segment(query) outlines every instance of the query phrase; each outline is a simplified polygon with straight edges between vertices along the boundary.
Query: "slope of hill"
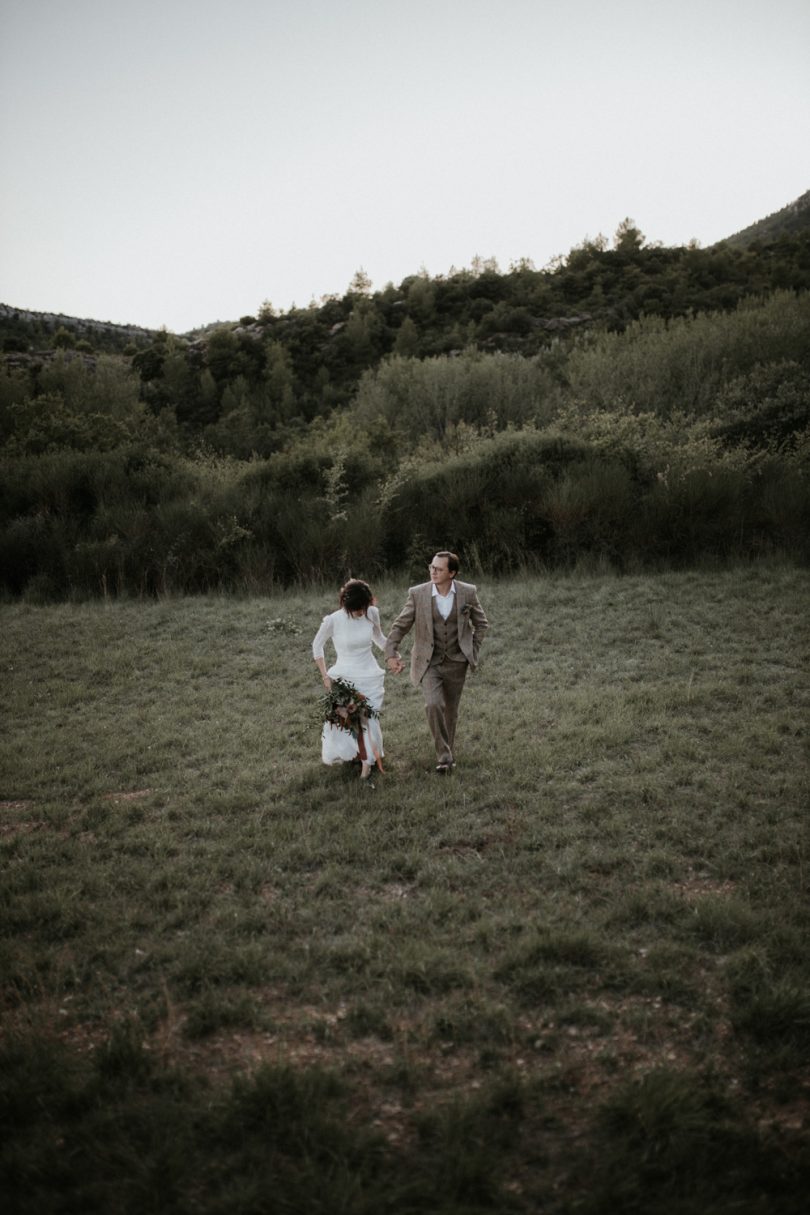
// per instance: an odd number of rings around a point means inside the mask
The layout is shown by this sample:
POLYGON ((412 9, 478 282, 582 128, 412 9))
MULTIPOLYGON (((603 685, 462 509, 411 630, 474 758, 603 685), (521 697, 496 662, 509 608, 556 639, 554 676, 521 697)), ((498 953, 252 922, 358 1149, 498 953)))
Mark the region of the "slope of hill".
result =
POLYGON ((808 232, 810 228, 810 190, 799 198, 773 214, 760 220, 721 242, 734 247, 743 248, 748 247, 755 242, 764 243, 774 242, 784 237, 789 237, 808 232))
MULTIPOLYGON (((665 317, 732 309, 747 295, 763 295, 777 288, 810 289, 810 191, 785 208, 709 248, 664 246, 647 240, 629 219, 619 226, 612 248, 604 238, 586 242, 539 271, 527 259, 502 272, 493 260, 442 276, 412 275, 379 291, 351 286, 342 297, 324 297, 321 306, 209 325, 178 338, 196 359, 211 366, 218 381, 260 370, 266 341, 280 349, 295 381, 295 397, 314 398, 296 412, 304 417, 349 400, 362 372, 392 353, 419 358, 455 353, 466 347, 534 356, 561 336, 584 327, 621 330, 644 314, 665 317), (215 367, 208 355, 228 333, 238 350, 218 350, 215 367)), ((24 310, 0 303, 0 346, 6 353, 39 354, 62 347, 132 355, 143 350, 142 379, 154 379, 148 371, 164 360, 166 334, 141 327, 24 310)))
POLYGON ((71 342, 86 341, 95 349, 113 352, 121 352, 129 345, 144 346, 154 339, 155 331, 139 326, 22 309, 0 303, 0 335, 5 350, 28 349, 33 345, 47 348, 60 343, 57 335, 68 334, 71 342))

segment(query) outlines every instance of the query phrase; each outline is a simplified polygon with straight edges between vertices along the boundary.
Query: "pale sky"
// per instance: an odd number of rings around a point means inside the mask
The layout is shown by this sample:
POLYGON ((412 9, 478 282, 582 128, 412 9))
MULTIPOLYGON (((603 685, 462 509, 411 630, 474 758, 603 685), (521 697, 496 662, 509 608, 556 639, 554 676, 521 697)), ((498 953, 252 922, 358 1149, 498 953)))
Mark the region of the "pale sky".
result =
POLYGON ((425 269, 434 276, 493 255, 505 271, 511 261, 530 257, 538 268, 599 232, 611 238, 624 216, 632 217, 651 242, 710 244, 789 204, 810 187, 810 0, 266 0, 0 0, 0 302, 18 307, 184 332, 199 325, 255 313, 266 299, 280 311, 344 292, 360 266, 378 289, 425 269))

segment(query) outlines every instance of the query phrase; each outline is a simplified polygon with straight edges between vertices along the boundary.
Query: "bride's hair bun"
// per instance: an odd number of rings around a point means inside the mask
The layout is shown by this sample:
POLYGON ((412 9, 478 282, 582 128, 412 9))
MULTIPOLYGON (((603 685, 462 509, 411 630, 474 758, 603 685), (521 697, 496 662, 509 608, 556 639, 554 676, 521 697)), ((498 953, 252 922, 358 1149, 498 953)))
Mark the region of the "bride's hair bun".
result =
POLYGON ((339 597, 339 605, 349 613, 359 611, 366 611, 373 601, 373 595, 370 587, 365 581, 358 579, 349 579, 340 590, 339 597))

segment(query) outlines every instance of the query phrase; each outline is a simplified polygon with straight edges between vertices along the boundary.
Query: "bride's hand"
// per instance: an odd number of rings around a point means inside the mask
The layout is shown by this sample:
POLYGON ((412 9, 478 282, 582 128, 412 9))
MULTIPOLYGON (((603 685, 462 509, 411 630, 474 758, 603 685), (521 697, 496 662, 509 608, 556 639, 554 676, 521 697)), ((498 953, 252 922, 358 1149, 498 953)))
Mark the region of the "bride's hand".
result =
POLYGON ((328 676, 323 676, 323 683, 324 687, 327 692, 331 691, 332 687, 332 679, 328 676))

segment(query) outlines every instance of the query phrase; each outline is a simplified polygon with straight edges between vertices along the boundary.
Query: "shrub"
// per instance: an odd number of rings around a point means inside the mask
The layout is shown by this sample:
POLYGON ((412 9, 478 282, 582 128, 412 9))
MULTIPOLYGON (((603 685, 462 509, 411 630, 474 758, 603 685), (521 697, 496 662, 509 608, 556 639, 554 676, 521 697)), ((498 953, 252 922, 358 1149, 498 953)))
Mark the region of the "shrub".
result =
POLYGON ((679 410, 700 416, 710 414, 733 368, 734 376, 746 375, 758 364, 792 359, 805 368, 809 361, 806 336, 810 313, 810 296, 781 290, 764 300, 745 299, 734 311, 667 320, 650 316, 634 322, 621 334, 604 332, 572 351, 566 367, 570 395, 586 402, 591 408, 654 412, 666 417, 679 410))
POLYGON ((497 572, 517 568, 543 554, 552 536, 542 508, 544 490, 569 464, 585 457, 588 449, 571 440, 528 430, 481 438, 465 452, 449 460, 434 461, 422 467, 412 468, 391 499, 385 518, 385 554, 389 565, 402 564, 417 534, 423 549, 451 544, 472 570, 480 565, 479 553, 485 555, 487 568, 497 572))
POLYGON ((552 378, 539 361, 526 359, 517 355, 487 354, 469 350, 456 357, 442 356, 422 361, 394 356, 364 376, 359 387, 354 408, 360 427, 382 419, 413 442, 426 438, 442 440, 460 421, 475 427, 519 425, 530 420, 550 420, 554 384, 552 378))
POLYGON ((759 364, 748 373, 733 380, 721 390, 716 403, 716 413, 724 420, 716 426, 715 433, 729 443, 743 442, 763 446, 778 443, 792 443, 797 434, 810 427, 810 372, 794 360, 783 360, 778 362, 759 364))

